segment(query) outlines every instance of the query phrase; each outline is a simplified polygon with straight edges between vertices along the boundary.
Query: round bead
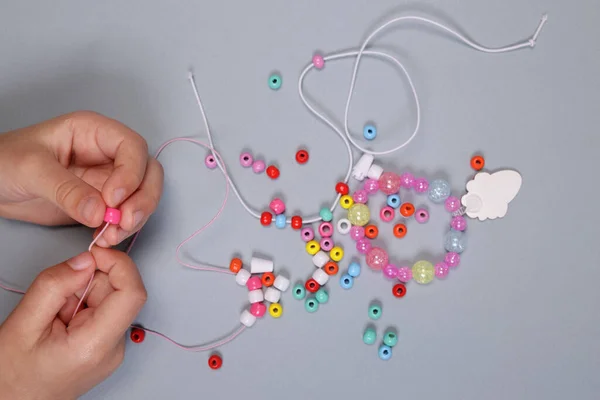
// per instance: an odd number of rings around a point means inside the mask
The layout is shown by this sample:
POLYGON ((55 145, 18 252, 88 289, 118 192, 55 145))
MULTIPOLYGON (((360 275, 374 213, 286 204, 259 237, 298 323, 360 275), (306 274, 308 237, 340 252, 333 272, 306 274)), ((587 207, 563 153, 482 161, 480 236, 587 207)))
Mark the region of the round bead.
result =
POLYGON ((318 311, 319 306, 319 302, 313 297, 307 297, 305 303, 305 308, 307 312, 312 313, 318 311))
POLYGON ((340 285, 342 288, 347 290, 352 288, 353 287, 354 279, 349 274, 345 274, 341 276, 340 281, 340 285))
POLYGON ((308 292, 313 293, 314 293, 318 290, 320 286, 315 280, 311 278, 305 284, 305 288, 308 292))
POLYGON ((331 237, 333 234, 333 225, 329 222, 322 222, 319 226, 319 234, 323 237, 331 237))
POLYGON ((377 247, 373 247, 367 254, 366 258, 366 262, 369 267, 374 270, 380 270, 387 265, 389 260, 388 255, 386 251, 377 247))
POLYGON ((118 225, 120 223, 121 217, 121 211, 117 209, 113 208, 108 208, 107 206, 104 217, 104 222, 106 222, 110 224, 118 225))
POLYGON ((328 261, 330 262, 327 262, 323 268, 323 269, 328 275, 332 276, 337 274, 339 270, 339 267, 337 263, 333 261, 328 261))
POLYGON ((298 230, 302 228, 303 222, 301 217, 299 216, 293 216, 291 219, 291 226, 294 230, 298 230))
POLYGON ((403 204, 402 205, 400 208, 400 213, 403 217, 407 218, 411 217, 414 213, 415 212, 415 208, 413 204, 408 202, 403 204))
POLYGON ((352 196, 353 199, 355 203, 366 204, 368 200, 368 193, 364 190, 357 190, 352 196))
POLYGON ((360 275, 361 271, 361 267, 359 263, 357 262, 352 262, 348 267, 348 275, 349 275, 354 278, 358 277, 360 275))
POLYGON ((405 283, 409 282, 412 278, 412 271, 410 267, 400 267, 398 271, 397 277, 399 281, 405 283))
POLYGON ((374 344, 377 338, 377 335, 374 329, 370 328, 367 328, 364 333, 363 336, 363 342, 368 345, 370 345, 374 344))
POLYGON ((270 212, 266 211, 261 214, 261 224, 264 226, 269 226, 272 222, 273 216, 270 212))
POLYGON ((320 245, 317 241, 313 240, 311 240, 305 246, 307 253, 314 256, 316 254, 320 251, 320 245))
POLYGON ((362 204, 354 204, 348 211, 348 218, 353 225, 361 226, 365 226, 369 221, 370 217, 370 213, 369 209, 366 205, 362 204))
POLYGON ((414 188, 417 193, 423 193, 427 191, 429 187, 429 182, 424 178, 418 178, 414 180, 413 185, 414 188))
POLYGON ((240 285, 241 286, 245 286, 251 276, 250 272, 244 269, 240 269, 238 273, 236 275, 236 283, 240 285))
POLYGON ((266 167, 266 165, 264 161, 260 160, 255 160, 252 165, 252 169, 254 173, 259 174, 265 171, 266 167))
POLYGON ((453 196, 449 196, 445 201, 445 208, 448 212, 452 213, 456 211, 460 208, 461 204, 459 199, 457 197, 453 196))
POLYGON ((404 173, 400 175, 401 185, 404 188, 409 189, 413 188, 415 177, 410 173, 404 173))
POLYGON ((415 214, 415 219, 418 223, 423 224, 429 221, 429 214, 427 210, 425 209, 418 209, 415 214))
POLYGON ((354 203, 352 196, 348 195, 344 195, 342 196, 341 196, 339 201, 340 205, 343 209, 349 209, 354 203))
POLYGON ((451 230, 445 235, 444 245, 445 249, 449 252, 454 252, 460 254, 466 249, 467 243, 466 235, 462 232, 453 230, 451 230))
POLYGON ((308 242, 312 241, 313 240, 315 236, 313 228, 309 226, 310 227, 306 227, 301 230, 301 237, 303 241, 308 242))
POLYGON ((393 220, 394 216, 394 210, 391 206, 386 206, 381 209, 380 214, 380 219, 385 222, 389 222, 393 220))
POLYGON ((323 251, 330 251, 334 246, 333 240, 331 238, 325 237, 326 238, 322 238, 320 242, 320 246, 323 251))
POLYGON ((404 297, 406 293, 406 286, 400 283, 393 286, 395 287, 392 288, 392 292, 395 297, 400 298, 404 297))
POLYGON ((252 166, 254 161, 252 156, 251 154, 247 152, 244 152, 240 154, 240 158, 239 159, 242 166, 242 167, 247 168, 252 166))
POLYGON ((304 287, 300 284, 296 284, 298 285, 295 285, 292 292, 293 296, 296 300, 300 300, 304 299, 306 295, 306 291, 304 287))
POLYGON ((328 222, 332 221, 333 217, 333 214, 330 209, 326 208, 322 208, 319 213, 320 216, 323 221, 328 222))
POLYGON ((325 61, 322 55, 318 54, 315 54, 312 59, 313 66, 317 69, 320 70, 324 68, 325 61))
POLYGON ((240 318, 240 322, 245 326, 249 328, 253 326, 257 320, 258 319, 247 310, 245 310, 241 313, 240 318))
POLYGON ((343 218, 337 221, 337 230, 340 234, 344 235, 348 234, 351 230, 351 224, 349 220, 345 218, 343 218))
POLYGON ((253 276, 246 281, 246 285, 249 291, 251 291, 259 289, 262 287, 262 283, 260 278, 256 276, 253 276))
POLYGON ((396 279, 398 275, 398 268, 392 264, 389 264, 383 268, 383 274, 385 278, 390 279, 396 279))
POLYGON ((217 370, 221 368, 223 363, 222 359, 219 355, 215 354, 214 354, 209 357, 208 362, 209 367, 214 370, 217 370))
POLYGON ((470 163, 471 166, 474 170, 479 171, 484 168, 485 162, 484 158, 482 156, 478 155, 477 155, 473 157, 472 156, 470 163))
POLYGON ((454 216, 451 221, 451 228, 457 231, 464 231, 467 227, 467 223, 466 219, 462 216, 454 216))
POLYGON ((350 237, 355 241, 357 241, 365 237, 365 228, 360 226, 352 226, 350 229, 350 237))
POLYGON ((447 252, 443 261, 451 267, 457 267, 460 263, 460 256, 458 253, 454 252, 447 252))
POLYGON ((368 194, 376 194, 379 189, 379 184, 378 180, 372 179, 371 180, 370 178, 366 180, 364 185, 364 189, 367 193, 368 194))
POLYGON ((138 344, 143 342, 145 338, 145 330, 135 327, 131 329, 130 336, 131 341, 138 344))
POLYGON ((384 334, 383 338, 383 342, 386 346, 393 347, 398 343, 398 339, 396 334, 394 332, 388 331, 384 334))
POLYGON ((396 209, 397 208, 400 206, 400 198, 398 194, 392 194, 394 195, 389 195, 387 198, 387 205, 391 207, 396 209))
POLYGON ((214 169, 217 167, 217 163, 215 158, 212 154, 208 154, 205 159, 205 163, 206 167, 210 169, 214 169))
POLYGON ((321 304, 327 303, 329 298, 327 291, 322 288, 321 288, 315 293, 315 297, 317 301, 321 304))
POLYGON ((338 246, 335 247, 330 250, 330 257, 333 261, 338 262, 342 260, 343 258, 344 252, 342 248, 338 246))
POLYGON ((357 251, 361 254, 365 254, 369 253, 372 248, 372 246, 368 238, 362 238, 357 241, 356 246, 357 251))
POLYGON ((259 318, 263 317, 267 310, 267 308, 264 303, 260 302, 256 303, 253 303, 250 308, 250 313, 256 317, 259 318))
POLYGON ((295 157, 297 163, 301 164, 305 164, 309 159, 309 153, 305 150, 298 150, 295 157))
POLYGON ((233 258, 230 263, 229 270, 235 274, 236 274, 241 270, 243 263, 242 265, 242 260, 238 258, 233 258))
POLYGON ((285 204, 281 199, 277 198, 275 198, 270 202, 269 207, 273 212, 276 215, 283 214, 285 211, 285 204))
POLYGON ((396 174, 391 172, 384 172, 381 176, 378 181, 379 187, 380 190, 387 195, 391 195, 399 192, 400 187, 401 183, 400 177, 396 174))
POLYGON ((278 168, 272 165, 270 165, 266 170, 267 176, 272 179, 276 179, 280 176, 280 172, 278 168))
POLYGON ((272 286, 274 284, 275 280, 275 275, 271 272, 266 272, 268 273, 264 273, 261 277, 261 282, 263 286, 268 287, 272 286))
POLYGON ((342 195, 347 195, 349 192, 349 188, 347 184, 343 182, 338 182, 335 188, 336 192, 342 195))
POLYGON ((366 140, 373 140, 375 139, 377 135, 377 131, 375 127, 375 126, 368 124, 366 126, 365 124, 363 131, 363 135, 366 140))
POLYGON ((270 316, 274 318, 280 318, 282 314, 283 310, 282 306, 278 303, 271 303, 268 309, 270 316))
POLYGON ((407 233, 407 229, 406 225, 399 223, 401 224, 396 224, 393 229, 393 233, 396 238, 403 238, 405 237, 407 233))
POLYGON ((374 239, 377 238, 379 232, 377 227, 374 225, 367 225, 365 228, 365 236, 370 239, 374 239))
POLYGON ((440 179, 436 179, 430 183, 429 189, 428 196, 431 201, 435 203, 440 203, 444 202, 450 196, 451 192, 451 188, 449 184, 446 180, 440 179))
POLYGON ((418 261, 413 265, 412 270, 413 279, 420 284, 426 284, 430 283, 433 279, 434 275, 434 267, 432 263, 428 261, 422 260, 418 261))
POLYGON ((268 83, 270 88, 273 90, 277 90, 281 87, 282 83, 282 79, 280 75, 275 73, 271 75, 270 75, 268 83))
POLYGON ((284 229, 286 226, 286 217, 284 214, 280 214, 275 217, 275 226, 279 229, 284 229))
POLYGON ((374 320, 378 320, 382 315, 382 310, 381 306, 377 305, 378 304, 374 304, 370 306, 368 310, 368 315, 370 319, 374 320))
POLYGON ((448 275, 449 269, 449 265, 444 262, 440 262, 435 265, 435 276, 438 278, 444 278, 448 275))
POLYGON ((384 344, 383 344, 379 347, 378 354, 379 358, 382 360, 386 361, 390 359, 392 355, 392 348, 384 344))

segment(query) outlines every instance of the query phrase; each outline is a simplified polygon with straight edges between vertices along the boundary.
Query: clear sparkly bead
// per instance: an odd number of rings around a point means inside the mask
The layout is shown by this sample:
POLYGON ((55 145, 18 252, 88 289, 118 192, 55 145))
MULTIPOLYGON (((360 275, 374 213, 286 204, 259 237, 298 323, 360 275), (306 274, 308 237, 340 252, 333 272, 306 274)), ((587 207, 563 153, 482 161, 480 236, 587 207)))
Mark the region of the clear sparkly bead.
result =
POLYGON ((442 179, 437 179, 429 183, 431 184, 429 186, 428 196, 431 201, 435 203, 441 203, 445 201, 449 197, 451 193, 451 189, 449 183, 442 179))
POLYGON ((453 230, 450 230, 446 235, 444 241, 444 246, 447 251, 456 253, 460 254, 466 249, 467 245, 467 239, 466 235, 462 232, 453 230))
POLYGON ((366 225, 369 221, 370 217, 370 213, 369 209, 366 205, 362 204, 355 204, 348 210, 348 219, 353 225, 362 226, 366 225))
POLYGON ((415 263, 412 268, 412 276, 415 281, 420 284, 426 284, 430 283, 433 279, 435 275, 435 269, 433 264, 428 261, 422 260, 415 263))

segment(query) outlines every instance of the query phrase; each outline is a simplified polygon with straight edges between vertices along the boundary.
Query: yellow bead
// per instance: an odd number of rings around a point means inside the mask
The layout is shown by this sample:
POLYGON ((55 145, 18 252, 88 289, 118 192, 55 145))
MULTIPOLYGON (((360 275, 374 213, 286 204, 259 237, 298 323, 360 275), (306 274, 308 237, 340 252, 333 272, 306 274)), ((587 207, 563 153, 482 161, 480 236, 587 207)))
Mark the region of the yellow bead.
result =
POLYGON ((338 262, 342 260, 344 253, 343 249, 341 247, 337 246, 336 246, 332 248, 330 252, 330 257, 333 261, 338 262))
POLYGON ((434 265, 428 261, 420 260, 422 261, 418 261, 413 265, 412 270, 413 279, 420 284, 428 284, 433 280, 435 273, 434 265))
POLYGON ((353 205, 348 212, 348 220, 354 225, 361 226, 365 226, 369 222, 370 218, 370 213, 369 209, 366 205, 358 203, 353 205))
POLYGON ((271 303, 268 309, 269 313, 273 318, 277 318, 281 317, 283 310, 282 306, 278 303, 271 303))
POLYGON ((314 255, 320 251, 320 246, 318 242, 314 240, 313 240, 306 243, 306 250, 310 255, 314 255))
POLYGON ((354 202, 353 198, 349 195, 342 195, 340 199, 340 203, 341 207, 345 209, 349 209, 354 203, 354 202))

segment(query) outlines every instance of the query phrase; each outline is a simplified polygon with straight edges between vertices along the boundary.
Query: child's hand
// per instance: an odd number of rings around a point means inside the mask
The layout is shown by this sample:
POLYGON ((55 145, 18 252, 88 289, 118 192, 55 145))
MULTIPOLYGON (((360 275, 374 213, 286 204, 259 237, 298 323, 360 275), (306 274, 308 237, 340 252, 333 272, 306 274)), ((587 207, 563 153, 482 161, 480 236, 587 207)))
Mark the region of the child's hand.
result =
POLYGON ((76 112, 29 127, 0 135, 0 217, 11 218, 44 225, 60 225, 78 222, 91 227, 98 227, 102 224, 106 206, 121 209, 122 217, 119 226, 110 226, 97 244, 103 247, 117 244, 141 228, 157 207, 162 192, 163 170, 158 161, 149 156, 146 141, 139 135, 119 122, 91 112, 76 112))
POLYGON ((123 358, 125 333, 145 302, 146 292, 136 266, 128 256, 115 250, 95 248, 90 252, 84 253, 70 260, 43 271, 33 283, 17 307, 0 328, 0 397, 8 399, 75 399, 105 379, 120 365, 123 358), (97 266, 95 278, 84 302, 88 306, 70 320, 81 295, 92 273, 97 266))

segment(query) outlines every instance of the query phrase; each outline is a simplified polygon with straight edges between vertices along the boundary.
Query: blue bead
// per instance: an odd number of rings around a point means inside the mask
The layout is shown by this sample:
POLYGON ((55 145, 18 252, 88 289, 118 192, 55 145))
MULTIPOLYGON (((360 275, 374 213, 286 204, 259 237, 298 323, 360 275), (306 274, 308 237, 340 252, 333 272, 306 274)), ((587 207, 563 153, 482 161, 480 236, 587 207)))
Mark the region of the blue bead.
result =
POLYGON ((371 140, 375 139, 377 135, 377 131, 375 126, 368 124, 369 125, 365 125, 363 132, 364 138, 367 140, 371 140))
POLYGON ((282 79, 280 75, 276 74, 272 74, 269 78, 269 87, 273 90, 277 90, 281 87, 282 83, 282 79))
POLYGON ((320 217, 321 217, 323 221, 328 222, 332 221, 333 217, 333 215, 331 211, 327 208, 322 208, 320 211, 320 217))
POLYGON ((348 268, 348 275, 349 275, 354 278, 358 277, 360 275, 361 271, 361 267, 359 263, 357 262, 351 262, 348 268))
POLYGON ((312 313, 318 311, 319 306, 319 302, 313 297, 307 297, 305 303, 305 308, 307 312, 312 313))
POLYGON ((389 360, 392 356, 392 348, 386 345, 381 345, 379 348, 378 354, 380 359, 385 360, 389 360))
POLYGON ((282 214, 280 214, 276 216, 275 221, 275 226, 280 229, 284 229, 286 226, 286 216, 282 214))
POLYGON ((321 288, 315 293, 315 297, 317 301, 321 304, 327 303, 327 302, 329 298, 327 291, 322 288, 321 288))
POLYGON ((444 241, 444 245, 445 249, 449 252, 462 253, 466 249, 467 245, 467 239, 466 235, 462 232, 453 230, 450 230, 446 235, 444 241))
POLYGON ((399 195, 395 194, 391 195, 390 194, 387 198, 387 205, 393 208, 399 208, 399 207, 401 203, 399 195))
POLYGON ((340 279, 340 286, 344 289, 351 289, 353 286, 354 281, 353 277, 348 274, 344 274, 340 279))
POLYGON ((306 291, 304 286, 300 284, 298 284, 294 286, 293 291, 292 293, 294 298, 298 300, 302 300, 304 299, 306 295, 306 291))
POLYGON ((451 189, 449 183, 442 179, 437 179, 429 183, 431 184, 429 186, 428 196, 431 201, 435 203, 441 203, 445 201, 449 197, 451 193, 451 189))

